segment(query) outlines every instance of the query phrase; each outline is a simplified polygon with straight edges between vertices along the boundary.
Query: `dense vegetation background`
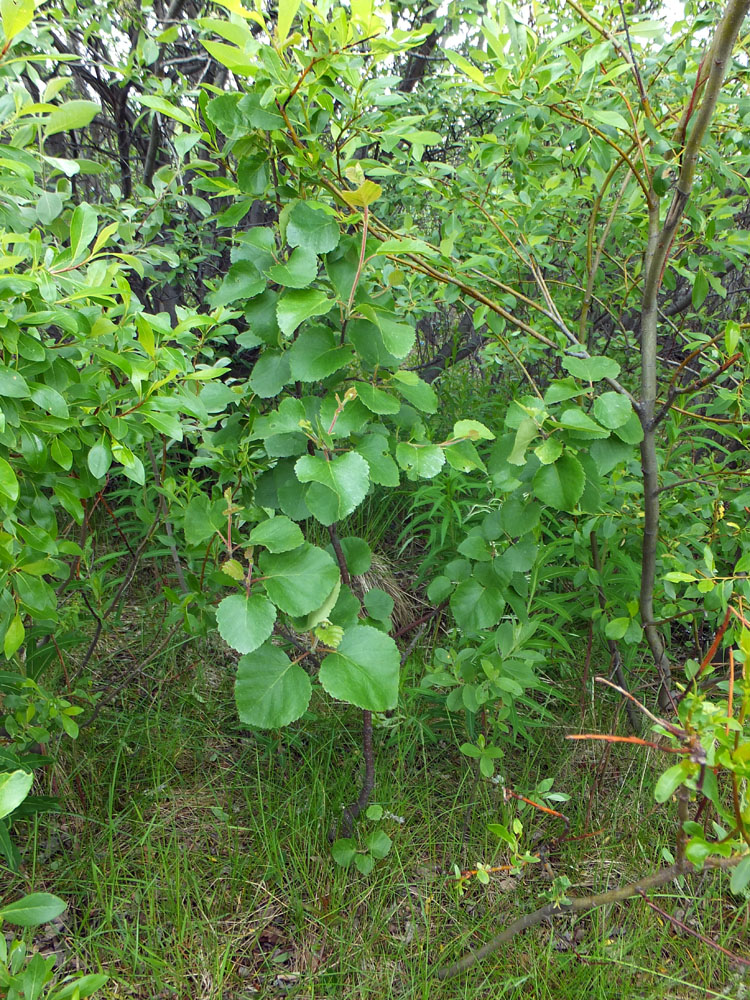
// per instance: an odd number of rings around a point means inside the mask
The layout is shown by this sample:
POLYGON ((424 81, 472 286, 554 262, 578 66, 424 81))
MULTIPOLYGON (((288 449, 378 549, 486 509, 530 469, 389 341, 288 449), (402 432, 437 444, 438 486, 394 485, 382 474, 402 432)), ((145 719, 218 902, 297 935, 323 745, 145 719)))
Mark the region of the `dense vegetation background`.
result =
POLYGON ((107 4, 0 0, 0 299, 0 606, 2 738, 0 742, 0 989, 13 998, 140 997, 744 997, 747 988, 750 877, 750 487, 747 483, 750 115, 747 0, 712 3, 387 3, 382 0, 107 4))

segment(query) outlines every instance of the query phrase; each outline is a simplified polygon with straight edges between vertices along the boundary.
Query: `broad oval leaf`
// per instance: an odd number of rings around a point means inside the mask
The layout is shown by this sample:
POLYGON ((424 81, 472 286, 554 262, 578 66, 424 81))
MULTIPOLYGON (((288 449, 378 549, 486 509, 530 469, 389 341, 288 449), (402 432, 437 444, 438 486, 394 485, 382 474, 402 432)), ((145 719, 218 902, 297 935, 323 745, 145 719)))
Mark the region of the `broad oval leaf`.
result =
POLYGON ((268 639, 272 632, 276 616, 276 608, 268 599, 258 594, 252 594, 248 597, 241 594, 234 594, 222 599, 217 608, 217 624, 220 635, 233 648, 239 652, 245 654, 252 652, 268 639))
POLYGON ((302 617, 317 609, 321 603, 321 597, 330 594, 339 578, 339 569, 329 555, 321 549, 307 543, 297 549, 278 554, 262 553, 259 564, 268 596, 281 610, 294 617, 302 617))
POLYGON ((593 409, 595 417, 600 424, 607 428, 614 429, 621 426, 627 422, 633 412, 629 398, 619 393, 612 391, 604 393, 596 398, 593 409))
POLYGON ((0 818, 7 816, 23 802, 30 790, 33 783, 33 775, 22 770, 17 770, 12 772, 0 775, 0 818))
POLYGON ((334 305, 334 299, 328 297, 325 292, 320 289, 308 289, 293 289, 288 291, 279 299, 276 311, 279 328, 287 337, 291 336, 300 324, 310 318, 327 314, 334 305))
POLYGON ((330 525, 347 516, 362 502, 369 488, 369 467, 367 461, 357 452, 352 451, 331 460, 316 456, 305 455, 298 459, 294 467, 297 478, 304 483, 312 483, 305 495, 307 506, 315 517, 324 525, 330 525))
POLYGON ((47 137, 61 132, 87 127, 101 109, 98 103, 90 100, 77 99, 64 102, 51 112, 44 122, 44 130, 47 137))
POLYGON ((106 474, 110 467, 112 462, 112 454, 108 445, 103 441, 93 446, 89 451, 87 462, 89 470, 94 477, 98 479, 103 478, 106 474))
POLYGON ((291 369, 292 379, 303 382, 320 381, 347 365, 353 360, 354 354, 353 349, 348 345, 341 345, 337 343, 331 330, 322 328, 303 331, 298 337, 287 353, 291 369))
POLYGON ((377 629, 364 625, 356 625, 346 631, 337 651, 325 657, 321 664, 319 678, 324 689, 333 697, 369 711, 387 711, 397 704, 400 657, 395 641, 389 636, 377 629))
POLYGON ((267 642, 260 648, 242 657, 239 662, 235 687, 235 696, 239 717, 244 724, 260 728, 280 728, 298 719, 306 711, 311 695, 311 683, 307 674, 300 664, 293 663, 281 649, 267 642))
POLYGON ((396 451, 396 458, 399 464, 407 473, 410 479, 423 478, 432 478, 439 472, 445 461, 443 449, 436 445, 428 444, 415 444, 407 442, 399 442, 396 451))
POLYGON ((271 518, 256 525, 249 534, 248 541, 250 545, 261 545, 273 553, 285 552, 297 548, 304 543, 304 538, 301 530, 298 525, 287 517, 282 515, 271 518))
POLYGON ((585 484, 585 473, 578 459, 566 451, 554 464, 541 467, 534 476, 533 487, 536 497, 544 503, 559 510, 572 511, 575 507, 583 492, 585 484))
POLYGON ((654 798, 657 803, 664 803, 670 798, 687 777, 688 772, 684 763, 680 763, 673 766, 663 773, 658 780, 654 789, 654 798))
POLYGON ((315 254, 323 254, 334 250, 338 244, 340 237, 339 225, 333 217, 323 210, 313 208, 305 202, 298 202, 290 212, 286 229, 286 239, 288 244, 293 247, 301 247, 315 254))
POLYGON ((563 367, 575 377, 586 381, 597 382, 605 378, 617 378, 620 372, 620 364, 613 359, 602 356, 594 356, 587 358, 563 357, 562 362, 563 367))

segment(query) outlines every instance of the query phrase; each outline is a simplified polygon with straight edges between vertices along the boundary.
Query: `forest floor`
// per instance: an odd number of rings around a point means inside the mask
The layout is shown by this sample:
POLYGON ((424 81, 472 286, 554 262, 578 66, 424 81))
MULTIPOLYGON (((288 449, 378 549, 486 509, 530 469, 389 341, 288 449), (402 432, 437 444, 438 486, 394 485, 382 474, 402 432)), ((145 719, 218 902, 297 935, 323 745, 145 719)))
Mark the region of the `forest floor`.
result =
MULTIPOLYGON (((306 718, 280 735, 247 731, 237 721, 232 689, 233 663, 219 646, 183 643, 147 666, 72 744, 66 739, 46 790, 60 797, 62 812, 40 815, 15 830, 28 861, 22 876, 4 878, 7 892, 52 890, 70 904, 61 922, 31 935, 39 948, 60 953, 66 971, 105 972, 110 978, 102 999, 237 1000, 254 997, 435 999, 532 997, 542 999, 750 998, 750 970, 667 921, 640 899, 529 929, 462 977, 439 982, 436 970, 492 937, 507 923, 542 904, 554 876, 568 876, 571 896, 606 890, 669 862, 673 841, 673 807, 654 807, 652 789, 663 760, 648 748, 564 741, 569 732, 610 732, 612 700, 587 701, 584 724, 571 679, 567 716, 533 731, 531 743, 506 747, 501 782, 476 781, 449 719, 416 694, 419 649, 406 667, 400 708, 391 718, 376 719, 377 788, 372 798, 385 812, 377 825, 394 841, 392 851, 368 876, 337 866, 331 855, 328 834, 360 779, 359 714, 315 699, 306 718), (487 886, 471 878, 458 894, 453 867, 500 866, 508 859, 487 822, 511 824, 515 816, 524 824, 524 841, 545 863, 527 865, 521 874, 491 873, 487 886), (567 840, 561 820, 504 797, 503 785, 531 797, 545 778, 570 799, 556 806, 571 820, 567 840)), ((727 877, 709 871, 652 895, 658 906, 734 954, 748 958, 748 907, 730 895, 727 877)), ((136 654, 146 656, 152 644, 145 626, 135 621, 123 629, 136 654)), ((359 838, 376 825, 366 819, 357 829, 359 838)))

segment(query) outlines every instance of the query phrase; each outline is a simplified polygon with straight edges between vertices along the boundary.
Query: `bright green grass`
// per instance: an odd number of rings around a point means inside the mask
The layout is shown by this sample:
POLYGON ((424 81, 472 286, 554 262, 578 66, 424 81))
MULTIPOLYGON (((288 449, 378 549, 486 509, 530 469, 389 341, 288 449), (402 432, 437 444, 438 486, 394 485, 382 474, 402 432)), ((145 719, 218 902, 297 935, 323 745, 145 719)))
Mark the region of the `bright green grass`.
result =
MULTIPOLYGON (((722 955, 693 938, 680 936, 640 901, 529 931, 461 979, 440 983, 434 970, 487 939, 513 918, 538 906, 550 880, 538 866, 528 867, 522 880, 496 875, 487 889, 475 882, 461 899, 451 889, 451 867, 504 861, 485 823, 520 815, 529 832, 547 841, 560 833, 561 822, 503 803, 497 785, 480 784, 466 845, 461 841, 467 805, 474 783, 448 722, 426 726, 422 704, 409 700, 376 731, 379 783, 373 799, 399 818, 382 824, 395 846, 368 878, 335 866, 326 837, 343 804, 352 798, 359 771, 357 712, 335 712, 321 699, 314 703, 315 715, 281 735, 242 732, 233 712, 230 665, 184 645, 178 653, 187 671, 168 661, 153 665, 118 705, 107 709, 72 749, 68 743, 53 779, 66 807, 62 814, 40 817, 29 831, 40 858, 11 888, 49 889, 68 899, 69 967, 110 974, 103 998, 199 998, 229 1000, 252 997, 438 999, 528 997, 541 1000, 742 997, 749 985, 722 955)), ((665 811, 654 811, 651 790, 660 761, 629 747, 614 747, 595 802, 591 823, 600 836, 565 843, 549 858, 556 874, 569 876, 575 893, 601 891, 654 867, 671 835, 665 811)), ((564 743, 566 723, 546 728, 537 749, 509 748, 503 769, 508 785, 529 793, 541 777, 554 776, 556 789, 570 794, 571 836, 581 834, 591 784, 600 759, 601 745, 564 743)), ((747 954, 746 916, 728 894, 727 879, 708 875, 662 891, 657 903, 727 948, 747 954)), ((609 720, 587 718, 587 729, 609 726, 609 720)))

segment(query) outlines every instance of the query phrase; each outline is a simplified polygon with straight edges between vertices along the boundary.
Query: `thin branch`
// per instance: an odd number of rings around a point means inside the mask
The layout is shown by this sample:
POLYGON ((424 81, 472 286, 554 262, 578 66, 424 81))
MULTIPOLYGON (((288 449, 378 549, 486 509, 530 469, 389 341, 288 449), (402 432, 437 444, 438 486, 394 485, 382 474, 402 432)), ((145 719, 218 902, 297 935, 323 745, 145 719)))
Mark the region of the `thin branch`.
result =
MULTIPOLYGON (((507 928, 478 950, 470 953, 454 964, 438 971, 438 979, 445 980, 466 971, 493 953, 518 934, 550 918, 563 915, 582 913, 597 907, 621 902, 667 884, 682 876, 694 874, 696 870, 691 863, 685 860, 651 874, 633 883, 602 893, 573 899, 568 903, 550 903, 514 921, 507 928)), ((724 870, 733 868, 749 855, 745 853, 725 858, 707 858, 704 863, 705 868, 724 870)))
POLYGON ((161 491, 161 479, 158 466, 151 443, 147 442, 146 446, 152 467, 153 473, 166 533, 169 550, 175 569, 180 588, 183 594, 187 594, 189 590, 185 578, 174 538, 165 497, 161 491))
POLYGON ((665 911, 641 893, 642 898, 647 905, 662 917, 686 933, 695 937, 711 948, 722 953, 734 961, 746 966, 750 966, 750 960, 734 953, 723 947, 713 940, 690 927, 682 921, 665 911))

